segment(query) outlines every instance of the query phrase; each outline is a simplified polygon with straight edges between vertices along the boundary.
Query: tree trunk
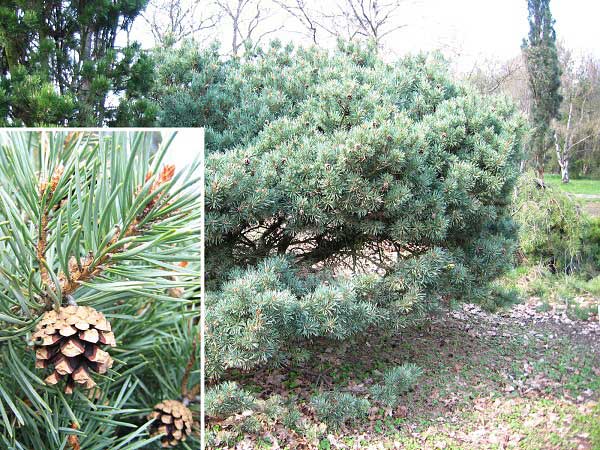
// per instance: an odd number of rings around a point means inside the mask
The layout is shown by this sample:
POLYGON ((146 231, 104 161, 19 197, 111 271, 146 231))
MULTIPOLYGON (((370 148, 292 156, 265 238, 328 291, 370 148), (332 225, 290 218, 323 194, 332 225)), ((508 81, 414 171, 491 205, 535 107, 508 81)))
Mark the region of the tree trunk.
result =
POLYGON ((561 166, 561 181, 564 183, 569 183, 570 179, 569 178, 569 159, 565 160, 561 166))
POLYGON ((538 166, 537 169, 537 175, 539 179, 543 181, 544 179, 544 170, 543 166, 538 166))
POLYGON ((540 155, 536 155, 535 160, 535 168, 538 178, 543 181, 544 179, 544 171, 543 156, 540 155))

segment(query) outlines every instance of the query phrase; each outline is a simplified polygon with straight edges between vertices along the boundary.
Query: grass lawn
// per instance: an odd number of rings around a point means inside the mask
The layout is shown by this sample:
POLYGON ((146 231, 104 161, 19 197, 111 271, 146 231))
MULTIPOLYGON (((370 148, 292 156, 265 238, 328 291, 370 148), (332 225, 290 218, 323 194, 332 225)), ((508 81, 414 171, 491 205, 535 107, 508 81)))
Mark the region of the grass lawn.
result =
POLYGON ((600 179, 591 179, 587 178, 575 179, 571 179, 569 183, 562 183, 560 175, 552 174, 546 174, 543 179, 548 185, 559 188, 563 191, 573 194, 600 195, 600 179))

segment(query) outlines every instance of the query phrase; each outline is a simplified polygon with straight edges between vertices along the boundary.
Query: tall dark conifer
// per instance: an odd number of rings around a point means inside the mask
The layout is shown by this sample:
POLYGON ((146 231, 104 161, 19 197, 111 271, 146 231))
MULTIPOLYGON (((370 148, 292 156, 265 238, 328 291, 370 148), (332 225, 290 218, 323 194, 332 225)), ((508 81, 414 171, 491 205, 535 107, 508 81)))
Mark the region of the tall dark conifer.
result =
POLYGON ((531 152, 538 175, 543 179, 544 163, 548 142, 551 120, 558 116, 561 99, 559 91, 561 74, 556 45, 556 34, 554 28, 554 23, 549 6, 550 0, 528 0, 528 8, 530 29, 528 38, 524 40, 522 48, 526 63, 529 79, 529 85, 532 97, 531 118, 533 129, 530 144, 531 152))
POLYGON ((138 93, 150 86, 151 62, 141 51, 137 44, 116 48, 118 33, 129 29, 133 21, 146 6, 147 0, 124 0, 91 2, 75 1, 9 0, 0 4, 0 124, 11 125, 65 124, 87 126, 115 122, 117 116, 119 123, 147 124, 148 105, 138 100, 138 93), (127 111, 109 105, 110 96, 126 98, 127 111))

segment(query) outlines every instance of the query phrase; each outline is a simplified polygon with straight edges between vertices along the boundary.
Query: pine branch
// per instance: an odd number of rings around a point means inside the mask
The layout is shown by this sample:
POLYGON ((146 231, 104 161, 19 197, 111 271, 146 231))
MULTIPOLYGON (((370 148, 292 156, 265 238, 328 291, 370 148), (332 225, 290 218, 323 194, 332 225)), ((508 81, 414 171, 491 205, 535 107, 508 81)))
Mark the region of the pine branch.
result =
MULTIPOLYGON (((100 253, 99 257, 96 259, 92 253, 87 256, 79 268, 76 258, 73 256, 69 262, 69 273, 59 276, 60 284, 60 290, 64 299, 72 295, 81 286, 85 283, 98 276, 111 264, 111 259, 114 255, 122 252, 127 249, 132 239, 127 239, 141 235, 143 230, 137 226, 143 221, 159 202, 156 195, 162 186, 169 182, 173 178, 176 168, 172 165, 166 165, 157 178, 149 188, 148 196, 152 195, 151 199, 147 202, 143 210, 129 225, 124 232, 116 231, 100 253)), ((141 186, 139 186, 136 195, 138 196, 144 192, 141 186)), ((152 178, 152 172, 148 172, 146 176, 146 182, 152 178)), ((49 306, 47 301, 46 306, 49 306)))
MULTIPOLYGON (((44 206, 41 214, 36 252, 42 281, 43 285, 49 285, 51 281, 46 265, 45 256, 47 245, 49 216, 50 212, 47 205, 51 204, 51 201, 60 180, 64 172, 64 166, 58 165, 55 169, 49 182, 45 180, 40 183, 39 192, 40 201, 44 206), (44 196, 46 196, 46 202, 44 202, 44 196)), ((42 153, 48 153, 49 139, 46 132, 42 132, 41 137, 42 153)))
MULTIPOLYGON (((156 146, 151 133, 107 131, 68 135, 60 131, 46 132, 0 132, 0 316, 0 410, 5 412, 5 419, 0 418, 0 448, 63 448, 73 450, 153 448, 161 436, 148 436, 147 410, 160 399, 181 397, 180 381, 192 341, 190 324, 197 314, 196 280, 199 269, 200 196, 196 194, 198 161, 176 174, 162 163, 170 144, 169 139, 156 146), (64 304, 72 300, 110 314, 119 342, 118 359, 108 375, 99 377, 100 398, 93 399, 78 391, 70 396, 45 383, 25 340, 46 302, 50 305, 64 304), (170 289, 182 293, 180 298, 172 297, 170 289), (142 305, 146 305, 143 314, 137 313, 142 305)), ((191 369, 188 383, 194 387, 199 373, 191 369)), ((199 445, 196 435, 190 437, 192 447, 199 445)), ((194 396, 195 387, 187 393, 194 396)))

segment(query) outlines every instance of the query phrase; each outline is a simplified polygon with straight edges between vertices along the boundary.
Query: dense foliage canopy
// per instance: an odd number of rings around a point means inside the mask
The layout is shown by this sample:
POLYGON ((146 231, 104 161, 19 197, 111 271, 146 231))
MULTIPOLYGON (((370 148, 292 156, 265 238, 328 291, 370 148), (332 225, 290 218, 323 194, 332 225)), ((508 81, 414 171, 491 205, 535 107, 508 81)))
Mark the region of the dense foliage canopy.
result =
POLYGON ((204 105, 216 100, 219 92, 230 102, 208 119, 206 177, 207 360, 209 378, 227 377, 224 371, 234 368, 248 369, 269 361, 281 361, 292 341, 318 337, 345 339, 376 324, 401 327, 455 299, 493 304, 488 283, 509 267, 516 244, 516 230, 510 215, 510 197, 517 177, 523 121, 512 105, 502 98, 482 98, 452 81, 440 60, 429 57, 407 58, 395 64, 384 64, 372 50, 345 45, 332 55, 314 48, 296 50, 275 46, 218 70, 213 82, 195 93, 204 105))
POLYGON ((150 89, 153 78, 152 60, 141 50, 139 44, 132 43, 118 48, 117 35, 130 28, 134 20, 146 6, 147 0, 126 0, 91 2, 69 1, 34 1, 12 0, 0 4, 0 124, 12 126, 62 125, 83 126, 98 126, 106 124, 143 125, 153 124, 155 114, 151 104, 141 96, 150 89))

